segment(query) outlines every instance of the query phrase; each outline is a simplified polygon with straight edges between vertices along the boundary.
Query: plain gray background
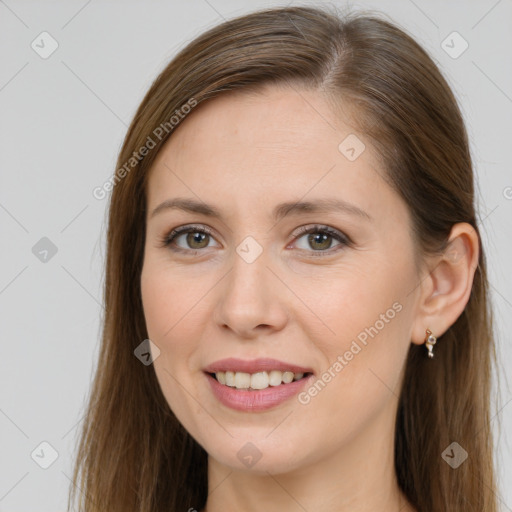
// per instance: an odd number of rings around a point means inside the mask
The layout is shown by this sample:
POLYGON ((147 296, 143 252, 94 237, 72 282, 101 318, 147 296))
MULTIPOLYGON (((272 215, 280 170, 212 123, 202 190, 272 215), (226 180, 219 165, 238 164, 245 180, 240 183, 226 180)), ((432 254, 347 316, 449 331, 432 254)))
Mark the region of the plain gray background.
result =
MULTIPOLYGON (((0 323, 2 344, 0 402, 0 512, 65 511, 76 439, 99 350, 107 200, 94 199, 92 189, 103 184, 114 171, 117 154, 130 121, 151 81, 181 47, 206 29, 225 19, 264 7, 286 4, 272 1, 192 0, 186 3, 153 0, 113 2, 94 0, 33 2, 0 0, 0 170, 0 222, 3 245, 0 273, 0 323), (40 55, 58 43, 56 51, 45 59, 40 55)), ((447 77, 461 103, 470 136, 477 178, 479 219, 487 254, 498 338, 498 357, 503 368, 501 399, 493 404, 493 424, 501 484, 499 496, 503 511, 512 511, 511 469, 512 394, 506 376, 512 366, 510 335, 512 328, 512 283, 510 265, 512 258, 512 174, 511 170, 512 118, 512 0, 451 1, 389 0, 351 3, 355 9, 368 8, 381 10, 413 35, 426 48, 447 77)))

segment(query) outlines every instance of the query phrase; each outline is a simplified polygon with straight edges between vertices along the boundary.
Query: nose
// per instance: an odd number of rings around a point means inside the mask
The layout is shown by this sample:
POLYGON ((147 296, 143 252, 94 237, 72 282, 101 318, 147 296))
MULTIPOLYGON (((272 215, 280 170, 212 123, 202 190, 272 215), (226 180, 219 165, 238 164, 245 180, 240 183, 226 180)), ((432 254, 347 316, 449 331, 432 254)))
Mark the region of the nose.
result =
POLYGON ((228 329, 234 332, 239 338, 252 339, 266 333, 282 330, 287 321, 288 313, 285 301, 285 287, 269 267, 269 262, 264 251, 256 260, 249 263, 237 253, 234 254, 232 268, 222 280, 222 285, 216 289, 219 296, 215 309, 214 320, 222 329, 228 329))

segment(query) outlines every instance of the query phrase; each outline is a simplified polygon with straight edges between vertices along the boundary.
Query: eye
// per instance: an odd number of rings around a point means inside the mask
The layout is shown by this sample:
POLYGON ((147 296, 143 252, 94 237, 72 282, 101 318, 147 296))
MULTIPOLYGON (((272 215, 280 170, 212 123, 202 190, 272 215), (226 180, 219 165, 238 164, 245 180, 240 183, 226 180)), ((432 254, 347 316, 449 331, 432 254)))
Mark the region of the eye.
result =
POLYGON ((168 235, 166 235, 162 241, 162 245, 178 252, 183 251, 198 250, 207 248, 209 241, 213 238, 211 230, 207 227, 203 226, 184 226, 172 230, 168 235), (185 246, 181 246, 177 243, 183 236, 185 246))
MULTIPOLYGON (((333 240, 338 243, 334 247, 338 246, 342 248, 352 244, 350 238, 342 233, 328 226, 316 225, 308 227, 301 227, 294 235, 298 240, 305 239, 305 245, 297 247, 301 250, 309 252, 315 257, 328 255, 334 252, 338 252, 339 249, 332 250, 333 244, 333 240)), ((161 239, 161 245, 177 252, 183 252, 198 251, 209 247, 209 243, 213 238, 213 234, 210 228, 203 226, 189 226, 177 227, 161 239), (183 246, 178 243, 181 239, 183 246)))
POLYGON ((298 249, 309 251, 317 254, 311 254, 314 256, 324 256, 338 251, 340 249, 330 250, 333 246, 333 241, 339 242, 334 247, 338 246, 342 248, 351 245, 351 241, 347 236, 336 230, 327 226, 316 225, 309 227, 301 227, 296 235, 299 241, 304 238, 304 245, 298 249), (310 250, 311 247, 313 251, 310 250))

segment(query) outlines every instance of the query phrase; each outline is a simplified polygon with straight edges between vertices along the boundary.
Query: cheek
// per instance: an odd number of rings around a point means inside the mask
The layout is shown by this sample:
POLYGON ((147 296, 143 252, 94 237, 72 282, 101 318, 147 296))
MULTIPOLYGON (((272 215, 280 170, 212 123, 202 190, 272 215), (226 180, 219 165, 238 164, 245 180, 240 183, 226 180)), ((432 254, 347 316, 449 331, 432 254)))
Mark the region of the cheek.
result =
POLYGON ((389 269, 374 265, 347 266, 334 270, 318 272, 313 279, 304 280, 300 277, 294 277, 294 292, 309 308, 309 313, 301 318, 303 328, 309 329, 311 338, 323 353, 330 355, 331 360, 349 350, 352 340, 359 340, 363 346, 373 339, 389 339, 391 343, 396 339, 395 333, 401 323, 396 320, 403 315, 406 283, 398 278, 396 267, 389 269))
POLYGON ((174 345, 178 351, 182 345, 176 341, 186 335, 186 330, 194 328, 195 323, 189 321, 189 317, 194 310, 194 306, 197 302, 199 292, 193 284, 197 284, 188 274, 170 268, 165 263, 150 259, 143 268, 141 276, 141 292, 144 314, 149 337, 162 348, 174 345))
MULTIPOLYGON (((346 328, 346 333, 339 337, 337 343, 330 346, 326 351, 328 363, 324 370, 300 398, 304 406, 305 416, 309 418, 307 427, 314 425, 323 425, 337 445, 345 445, 355 438, 369 425, 382 424, 382 435, 391 424, 400 391, 401 373, 406 355, 408 345, 402 341, 407 330, 407 310, 395 302, 395 309, 382 309, 385 315, 388 310, 388 323, 383 326, 374 320, 375 316, 370 309, 365 317, 347 316, 346 321, 335 325, 341 329, 346 328)), ((373 311, 381 313, 380 307, 374 307, 373 311)))
POLYGON ((353 269, 343 275, 334 276, 328 281, 318 281, 310 298, 315 310, 322 321, 329 329, 322 337, 309 332, 317 347, 324 356, 323 378, 317 387, 322 390, 324 381, 329 391, 320 393, 326 401, 324 410, 328 416, 332 411, 332 404, 336 403, 346 411, 356 411, 362 404, 369 409, 378 405, 378 401, 399 393, 400 374, 410 343, 410 330, 412 322, 412 301, 407 296, 408 290, 407 267, 395 264, 386 268, 366 267, 364 272, 353 269))
POLYGON ((144 314, 149 339, 158 346, 160 353, 153 365, 160 385, 168 403, 175 412, 182 407, 183 394, 180 390, 180 384, 188 389, 190 385, 191 374, 188 365, 195 350, 194 340, 201 339, 196 332, 198 323, 189 320, 194 312, 193 306, 195 294, 189 287, 185 286, 184 280, 177 277, 179 273, 169 271, 157 264, 152 266, 148 264, 143 270, 141 277, 141 291, 144 314))
POLYGON ((144 315, 149 338, 162 349, 167 337, 166 333, 171 329, 176 320, 174 318, 176 299, 173 292, 173 288, 169 287, 166 278, 149 267, 145 266, 142 273, 141 280, 141 292, 144 315))
MULTIPOLYGON (((197 404, 192 400, 188 400, 188 394, 183 391, 193 389, 193 377, 188 366, 191 356, 196 349, 193 340, 201 338, 195 331, 197 323, 190 321, 189 316, 193 313, 191 309, 196 302, 195 297, 195 292, 185 285, 185 280, 178 277, 180 273, 169 271, 157 264, 153 265, 147 264, 143 269, 141 277, 141 292, 145 319, 149 338, 160 348, 160 355, 154 360, 153 367, 162 392, 170 408, 181 421, 187 418, 189 423, 196 417, 201 417, 201 411, 196 409, 197 404)), ((193 426, 189 424, 190 429, 195 430, 193 426)), ((186 280, 190 284, 190 277, 186 280)))

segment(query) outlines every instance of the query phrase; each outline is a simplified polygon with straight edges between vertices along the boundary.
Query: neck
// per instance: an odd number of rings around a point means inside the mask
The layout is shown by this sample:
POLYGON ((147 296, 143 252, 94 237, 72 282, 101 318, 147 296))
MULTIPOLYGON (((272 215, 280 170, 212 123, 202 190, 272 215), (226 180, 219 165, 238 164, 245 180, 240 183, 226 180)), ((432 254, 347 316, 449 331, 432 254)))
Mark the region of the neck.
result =
POLYGON ((387 410, 387 419, 380 418, 367 428, 367 432, 360 432, 336 450, 310 464, 278 474, 234 470, 209 457, 208 464, 208 499, 204 512, 223 512, 227 509, 248 512, 259 512, 263 509, 269 512, 284 512, 302 510, 317 512, 328 510, 339 512, 415 512, 399 489, 394 468, 394 415, 387 410))

